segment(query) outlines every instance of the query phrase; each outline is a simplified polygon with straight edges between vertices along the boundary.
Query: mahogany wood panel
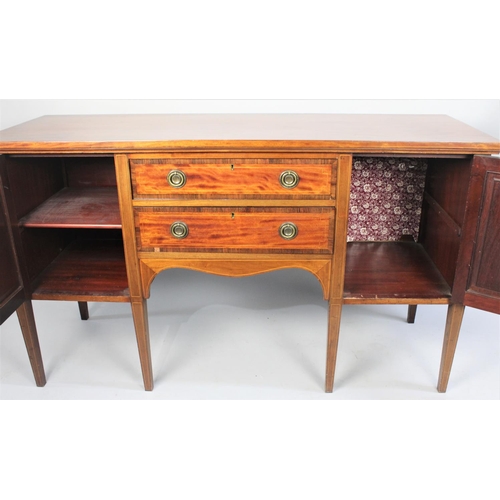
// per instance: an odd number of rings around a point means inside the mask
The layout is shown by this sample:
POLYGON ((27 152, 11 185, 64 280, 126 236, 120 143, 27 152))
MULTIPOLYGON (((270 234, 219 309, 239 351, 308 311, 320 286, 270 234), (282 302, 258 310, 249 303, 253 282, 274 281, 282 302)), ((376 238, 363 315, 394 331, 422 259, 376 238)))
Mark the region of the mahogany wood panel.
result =
POLYGON ((66 230, 38 228, 28 228, 21 231, 21 237, 23 250, 25 255, 26 265, 28 272, 28 283, 32 282, 61 252, 75 238, 71 231, 66 230))
POLYGON ((461 230, 459 226, 452 222, 450 217, 436 202, 432 202, 432 198, 424 197, 423 210, 419 241, 425 249, 427 253, 439 271, 450 287, 453 286, 457 261, 461 240, 461 230))
POLYGON ((339 166, 337 190, 337 203, 335 225, 335 235, 333 245, 332 268, 334 275, 331 287, 331 297, 339 301, 343 299, 343 292, 347 242, 349 207, 349 190, 352 167, 352 156, 348 155, 341 155, 339 162, 339 166))
POLYGON ((176 150, 211 150, 222 151, 232 148, 242 151, 251 150, 280 150, 289 152, 295 150, 329 150, 338 152, 359 153, 473 154, 478 153, 488 154, 500 152, 500 144, 498 140, 452 118, 442 115, 360 115, 324 114, 184 114, 166 115, 111 115, 45 116, 0 132, 0 151, 13 153, 40 152, 95 153, 176 150))
POLYGON ((328 199, 334 197, 335 173, 332 165, 337 160, 310 160, 309 163, 283 160, 272 163, 268 160, 218 160, 209 159, 207 163, 197 163, 194 159, 189 163, 169 160, 130 160, 135 198, 152 196, 161 197, 239 197, 250 198, 254 197, 277 198, 305 198, 328 199), (299 182, 295 188, 284 188, 280 183, 280 175, 289 169, 299 174, 299 182), (172 187, 167 180, 168 173, 175 170, 183 172, 186 177, 186 182, 181 188, 172 187))
POLYGON ((436 158, 428 160, 427 176, 419 240, 449 285, 453 287, 455 277, 457 261, 462 238, 462 230, 469 182, 471 171, 472 159, 468 157, 459 159, 455 158, 451 159, 436 158))
POLYGON ((138 247, 139 251, 194 250, 243 251, 267 252, 278 251, 282 252, 301 251, 321 253, 331 253, 333 239, 334 211, 330 209, 225 209, 194 209, 177 210, 136 208, 136 224, 138 228, 138 247), (298 228, 298 235, 292 240, 283 239, 279 234, 280 225, 287 222, 293 222, 298 228), (179 221, 188 225, 189 233, 185 239, 176 239, 170 232, 171 224, 179 221))
POLYGON ((93 156, 91 157, 70 157, 64 158, 63 163, 66 174, 66 182, 68 187, 80 188, 97 187, 112 187, 117 185, 114 162, 113 156, 103 157, 93 156))
POLYGON ((64 172, 60 158, 10 158, 8 157, 4 160, 6 165, 15 207, 15 214, 18 219, 22 218, 64 187, 65 183, 64 172))
POLYGON ((463 241, 458 259, 457 276, 453 292, 453 301, 495 313, 500 314, 500 267, 498 263, 498 257, 500 253, 500 158, 479 157, 474 158, 463 232, 463 241))
POLYGON ((20 268, 18 262, 18 256, 11 225, 11 218, 8 208, 4 192, 4 178, 6 173, 4 168, 0 165, 0 325, 25 301, 25 296, 22 278, 20 268))
POLYGON ((63 189, 44 202, 20 221, 20 225, 27 227, 77 228, 88 228, 117 229, 121 228, 121 221, 116 188, 104 188, 67 188, 63 189))
POLYGON ((145 297, 149 299, 151 283, 160 272, 174 268, 181 268, 229 277, 243 277, 290 268, 297 268, 305 270, 315 275, 322 287, 324 300, 328 300, 331 275, 331 259, 299 257, 289 258, 285 255, 281 256, 264 256, 246 255, 242 258, 224 255, 223 259, 217 257, 216 253, 200 258, 199 254, 178 254, 171 257, 169 253, 168 257, 154 258, 142 258, 140 262, 143 287, 145 297))
POLYGON ((133 300, 142 301, 143 296, 140 278, 139 261, 137 253, 136 231, 135 227, 134 212, 132 204, 132 193, 130 172, 128 158, 124 155, 116 155, 115 160, 115 167, 119 199, 119 205, 122 222, 122 229, 124 245, 124 249, 127 266, 127 272, 131 296, 133 300))
POLYGON ((450 159, 437 158, 428 160, 428 164, 426 180, 426 191, 451 218, 460 228, 462 226, 464 215, 471 169, 471 158, 457 159, 450 159))
POLYGON ((74 243, 62 252, 37 280, 33 292, 33 299, 42 300, 102 301, 121 302, 130 302, 122 240, 82 240, 74 243))
POLYGON ((406 304, 431 303, 449 303, 451 294, 450 288, 438 271, 420 244, 408 242, 391 242, 383 243, 353 242, 347 244, 347 250, 344 292, 344 303, 356 304, 367 303, 373 304, 380 303, 402 303, 406 304))
POLYGON ((479 223, 476 245, 476 250, 472 264, 472 268, 469 289, 482 293, 495 292, 500 299, 500 264, 499 260, 500 252, 500 172, 488 172, 485 177, 485 187, 484 200, 481 217, 479 223))

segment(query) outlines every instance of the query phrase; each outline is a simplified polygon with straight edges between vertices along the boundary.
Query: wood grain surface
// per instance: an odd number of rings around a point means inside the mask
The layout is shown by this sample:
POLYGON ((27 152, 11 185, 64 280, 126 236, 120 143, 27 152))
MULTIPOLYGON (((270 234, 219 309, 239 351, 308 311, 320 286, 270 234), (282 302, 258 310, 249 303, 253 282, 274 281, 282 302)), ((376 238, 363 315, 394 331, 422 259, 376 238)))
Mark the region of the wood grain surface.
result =
POLYGON ((285 269, 296 268, 305 270, 316 276, 322 287, 324 300, 329 300, 329 288, 331 277, 331 258, 311 258, 311 256, 294 256, 292 260, 286 255, 268 255, 260 256, 245 254, 224 255, 223 259, 219 258, 220 254, 209 254, 199 258, 199 254, 188 254, 170 253, 161 257, 157 254, 152 258, 145 257, 140 260, 143 289, 147 299, 150 295, 150 287, 153 280, 159 273, 172 268, 181 268, 230 277, 243 277, 285 269))
POLYGON ((130 295, 128 285, 123 248, 123 242, 119 240, 84 240, 75 243, 64 250, 44 272, 36 282, 33 292, 33 299, 40 300, 102 301, 119 302, 130 302, 130 295))
POLYGON ((358 243, 354 242, 347 245, 347 251, 344 293, 344 303, 356 304, 397 303, 409 304, 430 303, 449 303, 451 295, 450 288, 438 271, 420 244, 408 242, 364 242, 358 243))
POLYGON ((68 152, 75 153, 94 152, 99 153, 173 150, 207 150, 222 151, 230 149, 271 151, 328 150, 351 153, 386 153, 451 154, 500 153, 499 140, 445 115, 381 115, 299 114, 172 114, 168 115, 108 115, 46 116, 0 131, 0 152, 20 153, 33 152, 68 152))
POLYGON ((134 196, 143 198, 148 196, 176 198, 197 197, 225 198, 229 196, 251 198, 255 197, 268 198, 306 198, 327 199, 332 197, 335 179, 332 164, 313 164, 281 163, 277 165, 252 161, 238 161, 219 163, 213 160, 206 164, 185 163, 171 161, 153 162, 130 160, 133 183, 134 196), (292 188, 285 188, 280 183, 280 174, 289 170, 295 172, 299 178, 298 184, 292 188), (169 184, 167 177, 171 171, 180 171, 186 176, 186 183, 181 187, 174 187, 169 184))
POLYGON ((105 229, 121 229, 121 223, 117 192, 116 188, 64 188, 39 206, 20 221, 20 225, 26 227, 35 227, 105 229))
POLYGON ((453 289, 453 301, 498 314, 500 314, 500 269, 498 256, 500 252, 500 158, 476 156, 473 161, 472 173, 467 200, 467 204, 463 227, 463 236, 458 259, 456 277, 453 289))
POLYGON ((193 250, 241 251, 252 250, 257 252, 282 251, 306 251, 312 253, 331 253, 332 249, 334 220, 334 209, 246 209, 236 208, 171 210, 159 209, 136 209, 136 224, 139 230, 138 244, 140 251, 193 250), (298 228, 298 235, 289 241, 279 236, 280 225, 287 222, 293 222, 298 228), (185 239, 176 239, 170 232, 171 225, 176 222, 183 222, 188 226, 189 234, 185 239))

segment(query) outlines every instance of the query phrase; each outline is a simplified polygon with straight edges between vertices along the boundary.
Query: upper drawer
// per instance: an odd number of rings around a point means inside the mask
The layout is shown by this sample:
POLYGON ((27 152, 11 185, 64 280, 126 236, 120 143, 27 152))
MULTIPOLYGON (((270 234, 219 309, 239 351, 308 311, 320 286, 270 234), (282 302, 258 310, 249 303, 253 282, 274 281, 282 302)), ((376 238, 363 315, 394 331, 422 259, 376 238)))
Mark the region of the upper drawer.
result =
POLYGON ((321 159, 213 159, 196 158, 142 159, 134 158, 130 161, 134 198, 245 198, 334 199, 335 192, 337 160, 335 158, 321 159))

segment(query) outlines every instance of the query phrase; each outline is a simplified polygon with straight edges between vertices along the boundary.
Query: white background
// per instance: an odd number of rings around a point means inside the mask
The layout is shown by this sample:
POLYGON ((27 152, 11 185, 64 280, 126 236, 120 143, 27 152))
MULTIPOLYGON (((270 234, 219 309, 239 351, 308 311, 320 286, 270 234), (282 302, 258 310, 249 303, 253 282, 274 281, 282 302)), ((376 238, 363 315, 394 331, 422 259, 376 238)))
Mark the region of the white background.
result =
MULTIPOLYGON (((367 314, 367 325, 378 323, 398 347, 398 357, 383 349, 389 344, 378 337, 365 354, 374 355, 372 364, 363 363, 366 370, 338 372, 336 392, 328 397, 321 392, 319 372, 277 342, 280 359, 288 362, 293 381, 276 372, 262 384, 271 389, 278 380, 296 389, 298 381, 324 401, 255 401, 71 402, 40 402, 2 401, 0 415, 0 489, 9 499, 40 495, 55 498, 76 498, 130 496, 193 498, 216 496, 220 498, 361 498, 414 499, 457 496, 498 499, 499 401, 448 401, 453 390, 488 376, 490 382, 471 388, 468 397, 499 382, 489 367, 498 367, 498 332, 485 327, 481 343, 476 341, 476 317, 466 314, 447 395, 436 397, 433 387, 437 374, 440 332, 426 328, 444 321, 443 313, 422 307, 407 337, 404 310, 371 310, 369 306, 350 317, 359 329, 360 314, 367 314), (377 386, 371 400, 349 402, 344 398, 348 389, 355 391, 373 381, 377 386), (419 402, 383 399, 396 387, 404 393, 437 401, 419 402), (491 352, 490 363, 475 355, 474 344, 491 352), (410 351, 400 341, 409 336, 414 340, 410 351)), ((462 113, 456 117, 498 138, 498 103, 486 110, 478 99, 498 102, 498 20, 489 1, 478 0, 462 9, 456 2, 422 1, 416 4, 350 1, 279 2, 274 0, 246 2, 98 2, 18 2, 2 3, 0 86, 2 128, 32 117, 29 113, 48 114, 42 103, 5 104, 10 99, 71 99, 72 112, 103 112, 102 103, 87 110, 81 99, 137 99, 190 101, 186 106, 231 106, 229 100, 264 100, 264 106, 290 106, 290 101, 307 100, 306 106, 340 105, 339 100, 363 100, 370 112, 415 112, 462 113), (472 113, 457 105, 434 101, 433 111, 426 100, 476 100, 472 113), (381 99, 411 100, 411 109, 393 101, 380 103, 381 99)), ((69 383, 82 397, 95 398, 96 390, 128 387, 130 394, 146 397, 139 387, 138 359, 117 357, 117 352, 100 351, 85 323, 75 319, 75 304, 56 315, 48 307, 46 319, 75 324, 75 330, 65 334, 82 336, 81 349, 61 350, 61 335, 43 326, 43 335, 58 339, 47 361, 50 383, 43 389, 34 388, 22 345, 15 348, 14 390, 57 391, 69 383), (104 368, 93 380, 86 360, 90 349, 104 368), (74 372, 63 372, 78 361, 74 372)), ((91 309, 92 325, 101 324, 95 335, 105 339, 106 321, 128 322, 129 314, 91 309)), ((237 306, 242 296, 224 283, 215 298, 228 307, 237 306)), ((304 303, 321 322, 322 308, 311 299, 319 293, 312 282, 304 303)), ((195 320, 209 326, 220 311, 203 308, 195 320)), ((233 373, 251 373, 258 351, 244 359, 233 373)), ((295 277, 274 277, 269 284, 285 279, 293 292, 295 277)), ((240 291, 268 288, 257 280, 240 291)), ((369 330, 362 333, 360 347, 373 340, 369 330)), ((344 360, 359 368, 359 356, 343 356, 344 360)), ((8 336, 7 342, 18 342, 20 335, 14 328, 8 336)), ((497 319, 479 312, 478 323, 497 319)), ((218 373, 215 368, 200 365, 201 373, 218 373)), ((287 310, 275 310, 281 323, 287 310)), ((225 335, 235 348, 236 335, 225 335)), ((157 316, 159 326, 167 324, 165 317, 157 316)), ((76 345, 64 336, 64 346, 76 345)))

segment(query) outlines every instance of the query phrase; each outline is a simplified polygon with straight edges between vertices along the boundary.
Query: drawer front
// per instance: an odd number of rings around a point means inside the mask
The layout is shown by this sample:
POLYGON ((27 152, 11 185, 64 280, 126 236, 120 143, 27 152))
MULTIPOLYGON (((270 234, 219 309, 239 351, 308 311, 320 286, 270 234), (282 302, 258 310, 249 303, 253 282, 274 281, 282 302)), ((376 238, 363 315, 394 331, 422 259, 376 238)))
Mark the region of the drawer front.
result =
POLYGON ((236 252, 240 251, 294 253, 331 253, 333 247, 334 209, 268 209, 246 208, 228 209, 224 208, 212 209, 190 209, 182 210, 176 209, 136 208, 136 222, 138 249, 145 252, 180 251, 219 251, 236 252))
POLYGON ((271 159, 238 160, 224 159, 217 160, 193 159, 130 159, 134 198, 249 198, 334 199, 337 159, 325 159, 297 160, 271 159))

